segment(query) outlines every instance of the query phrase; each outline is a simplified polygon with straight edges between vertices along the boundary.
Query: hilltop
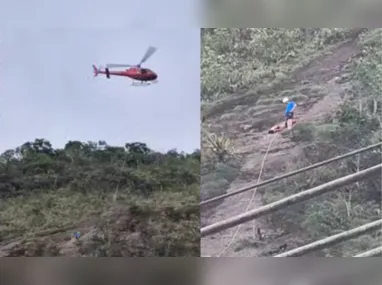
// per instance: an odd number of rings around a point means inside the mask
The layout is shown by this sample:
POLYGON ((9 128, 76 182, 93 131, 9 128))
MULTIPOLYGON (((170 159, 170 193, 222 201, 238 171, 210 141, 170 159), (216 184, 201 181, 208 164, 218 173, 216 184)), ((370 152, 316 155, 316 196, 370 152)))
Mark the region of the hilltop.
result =
MULTIPOLYGON (((203 34, 202 66, 203 116, 201 199, 205 200, 330 158, 381 141, 382 113, 381 83, 382 69, 381 29, 332 29, 310 28, 290 29, 204 29, 203 34), (297 122, 295 128, 277 135, 268 135, 268 129, 283 119, 283 105, 281 100, 285 95, 298 103, 296 112, 297 122)), ((308 201, 291 206, 256 221, 243 224, 238 234, 234 236, 237 227, 203 238, 201 247, 202 255, 217 256, 270 256, 356 227, 381 218, 381 177, 372 177, 364 181, 350 185, 308 201)), ((252 191, 228 198, 218 204, 209 205, 202 209, 202 227, 217 222, 335 179, 381 163, 381 151, 375 150, 276 182, 252 191)), ((350 256, 377 246, 381 244, 381 233, 374 232, 311 254, 317 256, 350 256)))
POLYGON ((199 149, 189 155, 174 150, 163 153, 156 152, 143 143, 137 142, 127 143, 123 146, 110 146, 105 141, 93 142, 68 141, 63 149, 54 148, 47 139, 37 139, 32 142, 27 142, 15 149, 5 151, 0 157, 0 256, 91 256, 95 257, 110 256, 199 256, 199 187, 200 155, 199 149), (80 237, 77 241, 72 235, 76 232, 80 232, 80 237))

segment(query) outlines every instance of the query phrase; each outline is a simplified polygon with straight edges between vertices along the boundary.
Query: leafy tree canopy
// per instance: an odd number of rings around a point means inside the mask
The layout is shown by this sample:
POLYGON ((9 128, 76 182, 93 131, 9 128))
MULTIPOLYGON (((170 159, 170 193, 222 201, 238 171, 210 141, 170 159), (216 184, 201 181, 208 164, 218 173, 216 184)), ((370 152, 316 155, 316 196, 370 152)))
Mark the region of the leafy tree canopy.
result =
MULTIPOLYGON (((156 256, 199 255, 199 240, 195 239, 199 230, 198 222, 199 178, 200 150, 196 150, 192 153, 185 153, 174 150, 163 153, 152 150, 144 143, 137 142, 127 143, 123 146, 113 146, 104 141, 94 142, 68 141, 63 148, 54 148, 48 140, 39 138, 32 142, 27 142, 19 147, 5 151, 0 157, 0 214, 5 228, 0 235, 0 241, 53 229, 75 228, 80 220, 86 220, 95 215, 99 215, 94 225, 98 232, 91 237, 92 250, 83 243, 79 248, 80 255, 113 256, 156 256), (120 221, 121 215, 133 219, 122 228, 116 229, 114 225, 120 221), (126 238, 133 233, 139 234, 140 238, 131 242, 121 242, 121 237, 126 238)), ((62 248, 58 246, 56 254, 61 255, 62 248)), ((47 254, 45 246, 43 255, 53 255, 52 251, 47 254)), ((38 255, 35 251, 32 255, 38 255)))

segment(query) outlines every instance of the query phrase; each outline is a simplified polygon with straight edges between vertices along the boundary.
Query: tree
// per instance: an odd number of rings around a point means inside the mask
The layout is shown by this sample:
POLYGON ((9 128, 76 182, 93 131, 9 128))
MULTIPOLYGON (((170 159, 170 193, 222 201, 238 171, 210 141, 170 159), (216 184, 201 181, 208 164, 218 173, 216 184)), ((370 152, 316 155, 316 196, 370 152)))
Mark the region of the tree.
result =
POLYGON ((84 245, 85 255, 94 255, 102 248, 102 255, 134 256, 161 255, 170 256, 199 255, 199 240, 195 238, 199 230, 199 212, 198 208, 199 196, 200 150, 187 154, 172 150, 167 153, 160 153, 151 149, 144 143, 137 142, 127 143, 123 147, 108 145, 106 141, 92 142, 68 141, 62 149, 55 149, 47 139, 37 139, 32 142, 26 142, 16 149, 5 151, 0 157, 0 196, 3 202, 0 212, 4 217, 3 222, 8 225, 5 232, 21 235, 27 232, 38 233, 41 228, 61 228, 64 220, 75 227, 80 217, 87 217, 91 220, 94 212, 98 212, 98 233, 108 235, 108 240, 99 237, 94 237, 95 248, 91 249, 84 245), (139 233, 140 239, 129 244, 120 241, 128 238, 133 233, 139 233), (103 209, 107 215, 112 216, 107 223, 100 215, 103 209), (126 221, 121 223, 122 216, 126 221))

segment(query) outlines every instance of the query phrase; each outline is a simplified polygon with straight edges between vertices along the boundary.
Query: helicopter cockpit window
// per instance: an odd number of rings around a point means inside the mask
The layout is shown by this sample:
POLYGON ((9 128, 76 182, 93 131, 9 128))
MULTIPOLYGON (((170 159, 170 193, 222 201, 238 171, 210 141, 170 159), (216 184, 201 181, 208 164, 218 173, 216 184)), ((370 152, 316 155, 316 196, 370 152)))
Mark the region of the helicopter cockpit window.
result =
POLYGON ((143 74, 147 73, 147 69, 141 69, 141 73, 143 74))

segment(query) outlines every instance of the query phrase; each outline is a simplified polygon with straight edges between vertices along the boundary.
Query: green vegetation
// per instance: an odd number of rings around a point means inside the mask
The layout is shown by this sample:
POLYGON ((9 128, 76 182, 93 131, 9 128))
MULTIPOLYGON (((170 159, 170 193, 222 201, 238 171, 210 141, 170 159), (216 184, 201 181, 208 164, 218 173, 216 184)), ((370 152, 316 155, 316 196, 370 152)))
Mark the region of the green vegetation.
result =
POLYGON ((190 154, 180 153, 174 150, 161 154, 150 149, 143 143, 127 143, 124 147, 112 146, 103 141, 85 143, 77 141, 69 141, 63 149, 54 149, 48 140, 37 139, 33 142, 28 142, 15 149, 4 152, 0 158, 0 248, 12 241, 17 241, 17 246, 5 254, 16 256, 20 255, 37 256, 67 255, 82 256, 199 256, 199 177, 200 151, 190 154), (70 241, 70 234, 75 231, 81 231, 82 237, 77 241, 70 241))
MULTIPOLYGON (((210 166, 217 164, 219 154, 202 156, 202 168, 205 172, 202 178, 202 195, 208 197, 223 194, 230 184, 212 186, 214 177, 218 182, 225 179, 231 181, 239 176, 242 183, 248 183, 247 174, 239 171, 247 156, 253 157, 256 152, 261 159, 269 141, 263 135, 268 128, 283 119, 280 98, 287 96, 297 101, 305 119, 292 130, 282 133, 281 139, 290 149, 291 158, 280 157, 279 163, 273 161, 263 175, 262 180, 309 165, 381 141, 382 115, 382 29, 275 29, 265 28, 261 29, 205 29, 203 33, 202 84, 205 118, 203 125, 204 132, 229 138, 232 156, 236 156, 236 169, 229 174, 210 166), (357 43, 347 45, 348 58, 334 52, 342 41, 356 39, 357 43), (311 107, 325 97, 336 104, 321 104, 315 115, 309 115, 311 107), (327 56, 328 60, 315 59, 321 56, 327 56), (319 114, 320 120, 311 119, 319 114)), ((277 235, 276 229, 289 233, 300 241, 314 241, 373 221, 381 217, 381 177, 372 177, 362 182, 356 183, 315 199, 284 209, 260 222, 268 225, 267 233, 277 235)), ((292 177, 259 189, 258 192, 262 197, 265 204, 382 162, 381 150, 375 150, 292 177)), ((382 241, 382 232, 374 232, 322 251, 317 254, 328 256, 350 256, 380 245, 382 241)), ((255 168, 249 171, 254 183, 261 162, 251 161, 255 168)), ((289 245, 302 244, 293 240, 284 240, 289 245)), ((268 245, 273 243, 272 238, 264 241, 268 245)), ((202 139, 206 145, 208 140, 205 134, 202 139)), ((278 152, 276 142, 272 150, 278 152)), ((288 150, 283 149, 283 154, 287 154, 288 150)))
POLYGON ((342 40, 349 34, 350 29, 336 28, 332 29, 326 28, 322 29, 318 28, 285 29, 275 28, 249 28, 245 29, 233 28, 226 28, 222 29, 203 29, 202 38, 202 52, 201 75, 202 81, 202 99, 207 102, 214 101, 223 97, 227 94, 235 94, 259 88, 259 85, 269 85, 272 81, 286 79, 288 75, 295 67, 299 67, 308 62, 314 53, 342 40))
POLYGON ((201 194, 200 199, 204 200, 223 194, 231 182, 235 179, 239 172, 239 164, 240 160, 239 157, 234 154, 235 150, 230 139, 223 134, 219 135, 205 131, 202 137, 202 146, 201 169, 201 194))
MULTIPOLYGON (((308 97, 295 90, 283 90, 282 82, 290 80, 290 74, 297 69, 305 66, 316 56, 318 52, 325 53, 328 48, 342 40, 353 31, 349 29, 338 28, 332 29, 309 28, 291 29, 267 28, 248 28, 244 29, 232 28, 202 29, 202 49, 201 70, 202 92, 202 115, 204 119, 221 114, 219 122, 204 122, 202 126, 202 177, 201 199, 205 199, 225 192, 230 183, 235 179, 239 172, 242 156, 237 154, 232 141, 223 143, 226 149, 219 148, 215 152, 208 137, 214 137, 215 140, 230 139, 236 139, 238 134, 229 134, 223 130, 223 124, 242 120, 244 126, 250 126, 258 130, 262 130, 281 119, 274 110, 280 109, 279 97, 288 96, 299 102, 306 101, 308 97), (221 152, 225 154, 223 162, 220 158, 221 152), (283 91, 283 94, 277 94, 277 90, 283 91), (252 118, 246 121, 241 118, 252 118), (260 96, 263 92, 267 96, 260 96)), ((318 85, 313 92, 315 98, 320 99, 325 91, 318 85)), ((238 133, 247 131, 239 129, 238 133)))
MULTIPOLYGON (((349 73, 341 76, 351 82, 353 89, 349 90, 346 98, 336 113, 329 117, 321 124, 316 125, 312 124, 297 126, 290 135, 293 141, 310 143, 303 150, 303 155, 297 163, 301 167, 339 155, 375 143, 382 141, 382 99, 381 95, 382 87, 382 52, 381 47, 382 29, 368 31, 362 36, 359 44, 362 52, 350 65, 349 73)), ((358 183, 345 187, 339 191, 333 192, 316 199, 314 203, 308 202, 281 212, 276 218, 288 217, 289 221, 301 223, 308 232, 310 237, 315 240, 362 225, 381 218, 381 205, 382 201, 381 182, 381 177, 374 177, 358 183)), ((304 174, 285 180, 272 190, 277 194, 267 194, 268 201, 272 201, 278 194, 289 195, 297 192, 302 188, 306 189, 345 175, 373 166, 382 162, 381 150, 376 149, 315 170, 312 177, 307 180, 304 174)), ((382 232, 369 234, 323 251, 326 256, 347 256, 376 247, 382 243, 382 232)))

